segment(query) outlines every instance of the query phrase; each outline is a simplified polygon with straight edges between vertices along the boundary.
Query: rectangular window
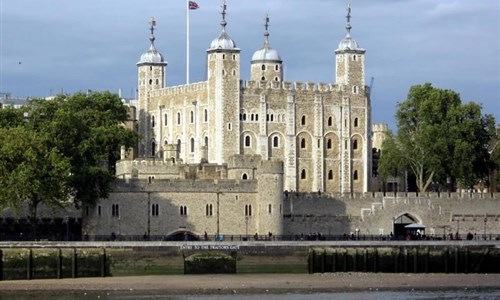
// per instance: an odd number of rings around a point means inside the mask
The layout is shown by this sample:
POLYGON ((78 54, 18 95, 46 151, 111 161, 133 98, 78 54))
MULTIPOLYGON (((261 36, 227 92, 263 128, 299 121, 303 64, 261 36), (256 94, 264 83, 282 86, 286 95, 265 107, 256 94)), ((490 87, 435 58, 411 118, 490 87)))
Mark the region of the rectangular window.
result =
POLYGON ((269 204, 268 210, 269 214, 272 214, 272 204, 269 204))
POLYGON ((100 204, 97 208, 97 212, 98 216, 101 216, 101 208, 100 204))

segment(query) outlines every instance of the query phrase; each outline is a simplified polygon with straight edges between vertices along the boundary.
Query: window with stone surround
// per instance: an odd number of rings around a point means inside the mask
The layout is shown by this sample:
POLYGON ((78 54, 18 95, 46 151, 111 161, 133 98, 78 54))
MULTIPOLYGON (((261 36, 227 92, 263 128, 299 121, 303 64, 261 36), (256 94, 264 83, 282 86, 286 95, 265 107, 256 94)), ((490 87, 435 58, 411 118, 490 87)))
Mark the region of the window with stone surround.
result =
POLYGON ((168 115, 166 112, 164 115, 164 126, 168 126, 168 115))
POLYGON ((177 125, 180 125, 181 123, 181 114, 179 111, 177 114, 177 125))
POLYGON ((301 140, 301 144, 300 142, 301 149, 306 149, 306 142, 305 138, 302 138, 301 140))
POLYGON ((151 155, 154 156, 156 155, 156 142, 153 140, 151 143, 151 155))
POLYGON ((245 216, 252 216, 252 205, 245 205, 245 216))
POLYGON ((261 66, 261 70, 264 71, 266 70, 266 66, 264 64, 261 66))
POLYGON ((241 180, 248 180, 248 175, 245 173, 243 173, 241 178, 243 179, 241 180))
POLYGON ((206 216, 212 216, 213 214, 213 208, 212 204, 207 204, 206 207, 206 216))
POLYGON ((206 108, 204 111, 204 122, 208 122, 208 111, 206 108))
POLYGON ((274 136, 273 139, 273 148, 279 148, 279 138, 278 136, 274 136))
POLYGON ((332 149, 332 141, 333 140, 329 139, 327 141, 327 149, 332 149))
POLYGON ((358 118, 355 118, 354 121, 354 127, 358 127, 359 125, 358 118))
POLYGON ((301 174, 301 179, 304 180, 307 178, 306 170, 304 169, 302 169, 301 174))
POLYGON ((152 204, 151 209, 151 215, 154 216, 159 216, 159 204, 152 204))
POLYGON ((112 217, 118 217, 120 216, 119 211, 119 204, 112 204, 112 217))
POLYGON ((180 206, 180 215, 182 216, 186 216, 187 214, 187 206, 180 206))
POLYGON ((271 214, 272 214, 272 204, 269 204, 268 209, 268 213, 271 214))
POLYGON ((306 125, 306 117, 304 114, 301 118, 301 125, 306 125))
POLYGON ((190 123, 193 124, 194 122, 194 111, 191 110, 190 113, 190 123))
POLYGON ((334 171, 330 170, 328 172, 328 180, 333 180, 333 172, 334 171))
POLYGON ((194 138, 191 138, 190 141, 190 147, 191 153, 194 153, 195 151, 195 142, 194 138))
POLYGON ((327 125, 331 127, 333 123, 333 119, 334 118, 330 117, 329 116, 328 120, 327 124, 329 124, 327 125))
POLYGON ((244 146, 248 148, 249 147, 251 147, 251 138, 248 134, 247 136, 246 134, 244 142, 244 146))
POLYGON ((151 117, 151 125, 153 129, 155 126, 155 119, 154 115, 152 116, 151 117))
POLYGON ((357 150, 358 148, 358 142, 355 138, 353 141, 353 150, 357 150))
POLYGON ((358 172, 356 169, 353 174, 353 180, 358 180, 358 172))

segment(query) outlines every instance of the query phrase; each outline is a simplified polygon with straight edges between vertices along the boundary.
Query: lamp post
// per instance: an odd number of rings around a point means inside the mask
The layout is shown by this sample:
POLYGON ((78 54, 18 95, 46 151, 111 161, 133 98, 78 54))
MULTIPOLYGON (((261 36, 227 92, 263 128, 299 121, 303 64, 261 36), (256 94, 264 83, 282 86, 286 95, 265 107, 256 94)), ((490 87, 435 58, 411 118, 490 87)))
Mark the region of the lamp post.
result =
POLYGON ((163 122, 162 118, 163 116, 162 111, 165 107, 165 105, 161 105, 159 106, 160 114, 159 123, 160 127, 159 146, 160 153, 160 157, 162 157, 163 154, 161 150, 163 146, 163 142, 162 129, 164 125, 163 122))
POLYGON ((220 232, 220 196, 221 192, 219 191, 216 192, 217 198, 217 235, 216 239, 219 240, 220 232))
POLYGON ((359 235, 360 229, 358 228, 355 229, 356 235, 356 240, 359 240, 359 235))
POLYGON ((247 216, 245 216, 245 226, 246 224, 245 229, 245 239, 248 240, 248 225, 249 217, 247 216))
POLYGON ((486 232, 487 218, 485 214, 484 221, 484 240, 488 239, 486 237, 486 232))

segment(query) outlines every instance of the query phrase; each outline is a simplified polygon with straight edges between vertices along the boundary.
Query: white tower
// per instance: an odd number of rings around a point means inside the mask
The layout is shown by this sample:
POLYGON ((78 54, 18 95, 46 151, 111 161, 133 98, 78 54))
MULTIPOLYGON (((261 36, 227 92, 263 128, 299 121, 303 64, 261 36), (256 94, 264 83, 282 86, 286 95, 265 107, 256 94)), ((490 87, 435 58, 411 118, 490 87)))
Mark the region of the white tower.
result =
POLYGON ((139 133, 143 136, 142 143, 139 147, 139 156, 156 156, 158 149, 158 144, 154 138, 153 132, 156 121, 148 112, 152 110, 149 101, 151 91, 161 89, 165 87, 165 79, 167 62, 165 62, 163 57, 156 49, 154 45, 155 38, 154 33, 156 22, 154 18, 152 18, 150 24, 150 29, 151 33, 150 38, 150 47, 141 57, 137 64, 138 70, 138 80, 139 124, 139 133))

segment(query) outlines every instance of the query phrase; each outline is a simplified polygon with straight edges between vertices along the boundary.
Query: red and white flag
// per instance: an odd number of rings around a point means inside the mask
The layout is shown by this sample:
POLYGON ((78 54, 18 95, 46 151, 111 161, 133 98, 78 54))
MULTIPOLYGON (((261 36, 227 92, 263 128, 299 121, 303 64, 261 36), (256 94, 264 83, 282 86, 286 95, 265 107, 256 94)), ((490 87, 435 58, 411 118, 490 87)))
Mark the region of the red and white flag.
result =
POLYGON ((199 9, 199 5, 195 2, 193 1, 189 1, 189 8, 190 10, 194 10, 199 9))

